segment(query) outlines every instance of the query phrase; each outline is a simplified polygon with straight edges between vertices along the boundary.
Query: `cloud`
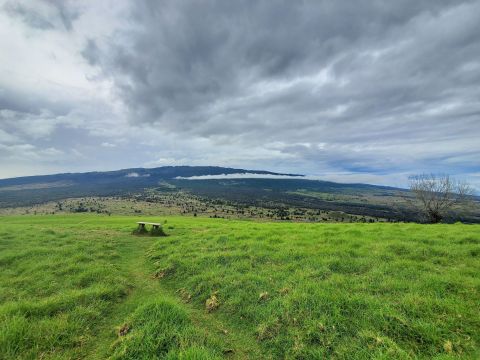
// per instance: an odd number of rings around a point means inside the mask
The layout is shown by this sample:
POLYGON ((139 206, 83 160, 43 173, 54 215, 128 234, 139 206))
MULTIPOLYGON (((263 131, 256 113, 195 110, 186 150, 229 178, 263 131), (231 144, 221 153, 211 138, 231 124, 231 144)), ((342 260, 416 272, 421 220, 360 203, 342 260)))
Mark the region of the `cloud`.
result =
POLYGON ((32 1, 17 0, 13 1, 7 1, 3 6, 5 11, 11 16, 19 17, 24 23, 33 28, 43 30, 52 30, 58 28, 62 28, 68 31, 72 30, 73 22, 79 17, 80 12, 75 3, 76 2, 65 0, 50 0, 32 1))
MULTIPOLYGON (((58 161, 58 168, 88 170, 131 166, 190 165, 218 165, 303 173, 389 183, 406 180, 409 173, 432 171, 453 173, 475 180, 479 171, 480 135, 480 3, 476 1, 438 0, 388 2, 361 1, 354 6, 349 2, 268 0, 227 2, 218 0, 192 1, 105 1, 98 2, 48 1, 6 1, 0 7, 0 49, 5 56, 0 60, 0 144, 31 145, 38 149, 58 148, 75 161, 58 161), (71 148, 83 155, 76 157, 71 148)), ((53 169, 46 160, 45 171, 53 169)))
POLYGON ((8 14, 19 17, 26 23, 30 26, 40 29, 44 30, 49 29, 53 29, 54 25, 43 15, 26 7, 25 4, 13 2, 10 1, 5 4, 4 8, 8 14))
POLYGON ((60 158, 66 154, 63 151, 52 147, 48 148, 40 149, 31 144, 20 144, 5 146, 7 145, 0 144, 0 155, 3 159, 7 160, 24 161, 33 161, 37 160, 46 161, 56 161, 60 158))
POLYGON ((15 143, 19 141, 18 137, 15 136, 1 129, 0 130, 0 144, 8 144, 15 143))
POLYGON ((209 175, 194 176, 188 177, 176 177, 176 179, 195 180, 202 180, 223 179, 259 179, 257 178, 266 179, 299 179, 299 176, 282 175, 268 174, 246 173, 233 173, 231 174, 209 175))
MULTIPOLYGON (((297 152, 291 142, 327 143, 328 148, 339 151, 342 158, 350 159, 342 153, 349 153, 360 162, 373 160, 369 156, 397 143, 396 152, 392 148, 391 158, 380 161, 382 166, 406 157, 431 158, 421 154, 440 140, 453 145, 456 139, 473 139, 479 135, 478 125, 480 113, 479 67, 480 45, 477 35, 480 31, 480 2, 441 1, 409 2, 387 5, 368 1, 360 7, 326 2, 242 2, 234 4, 217 1, 194 2, 140 1, 130 10, 131 25, 117 32, 113 39, 102 46, 89 41, 83 55, 115 84, 118 96, 126 104, 132 124, 152 124, 172 133, 183 133, 187 136, 208 138, 217 143, 225 138, 233 139, 249 146, 261 143, 285 143, 281 153, 297 152), (406 144, 412 144, 420 153, 414 154, 406 144)), ((332 150, 328 154, 334 163, 339 159, 332 150)), ((480 146, 474 146, 474 151, 480 153, 480 146)))
POLYGON ((99 49, 96 43, 93 39, 87 39, 87 40, 86 44, 84 48, 81 52, 81 55, 87 60, 90 65, 95 65, 99 62, 99 58, 100 54, 99 53, 99 49))
POLYGON ((304 138, 307 131, 315 137, 326 127, 337 127, 345 122, 372 125, 381 122, 383 129, 394 122, 408 121, 405 117, 419 115, 428 122, 428 112, 450 103, 472 107, 473 116, 478 115, 478 103, 472 98, 463 97, 467 91, 474 91, 479 79, 475 71, 475 57, 480 52, 476 35, 480 29, 479 15, 480 5, 474 2, 407 2, 403 6, 393 5, 389 6, 368 2, 359 10, 349 5, 332 5, 327 2, 243 2, 228 5, 218 1, 193 2, 157 1, 138 1, 132 9, 132 25, 119 32, 101 51, 96 43, 88 42, 84 55, 90 62, 99 64, 104 72, 116 85, 119 95, 128 106, 132 122, 157 123, 172 131, 208 137, 224 134, 243 134, 283 138, 288 128, 295 124, 304 131, 293 132, 304 138))
POLYGON ((125 177, 132 178, 145 177, 149 177, 150 175, 149 173, 141 175, 136 172, 132 172, 125 175, 125 177))

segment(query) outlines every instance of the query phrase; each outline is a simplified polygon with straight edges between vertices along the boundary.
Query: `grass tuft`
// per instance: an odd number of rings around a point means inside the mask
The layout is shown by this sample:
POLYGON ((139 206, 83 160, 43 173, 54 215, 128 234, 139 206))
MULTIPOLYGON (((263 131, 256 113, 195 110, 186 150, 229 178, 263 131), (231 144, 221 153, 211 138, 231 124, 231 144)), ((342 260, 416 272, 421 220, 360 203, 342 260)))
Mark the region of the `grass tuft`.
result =
POLYGON ((205 339, 196 336, 196 332, 185 310, 175 303, 166 300, 162 300, 143 305, 136 310, 128 322, 129 333, 119 337, 118 341, 113 346, 113 354, 110 359, 124 360, 149 359, 159 358, 172 359, 212 359, 216 357, 212 350, 205 348, 205 339))

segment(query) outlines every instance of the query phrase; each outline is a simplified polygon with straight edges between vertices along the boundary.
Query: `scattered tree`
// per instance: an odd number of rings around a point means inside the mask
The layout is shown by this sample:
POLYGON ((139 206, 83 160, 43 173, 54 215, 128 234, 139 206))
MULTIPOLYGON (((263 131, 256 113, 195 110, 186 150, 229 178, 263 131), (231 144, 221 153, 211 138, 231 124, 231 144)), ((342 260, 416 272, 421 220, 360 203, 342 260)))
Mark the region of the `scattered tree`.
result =
POLYGON ((473 193, 472 188, 465 182, 461 182, 454 179, 447 175, 422 174, 410 177, 410 188, 419 202, 421 209, 427 220, 432 223, 439 223, 455 206, 467 201, 473 193))

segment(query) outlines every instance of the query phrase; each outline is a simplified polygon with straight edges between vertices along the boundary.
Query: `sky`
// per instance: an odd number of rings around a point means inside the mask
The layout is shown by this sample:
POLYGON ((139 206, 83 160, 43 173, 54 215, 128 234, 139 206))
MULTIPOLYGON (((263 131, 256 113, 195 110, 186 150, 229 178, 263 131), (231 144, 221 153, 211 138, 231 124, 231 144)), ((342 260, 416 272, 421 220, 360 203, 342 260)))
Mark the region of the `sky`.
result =
POLYGON ((449 173, 480 188, 480 1, 415 0, 303 1, 278 0, 226 1, 99 0, 91 1, 45 0, 0 0, 0 178, 49 173, 110 170, 133 167, 154 167, 168 165, 211 165, 307 174, 327 180, 405 186, 409 175, 423 173, 449 173))

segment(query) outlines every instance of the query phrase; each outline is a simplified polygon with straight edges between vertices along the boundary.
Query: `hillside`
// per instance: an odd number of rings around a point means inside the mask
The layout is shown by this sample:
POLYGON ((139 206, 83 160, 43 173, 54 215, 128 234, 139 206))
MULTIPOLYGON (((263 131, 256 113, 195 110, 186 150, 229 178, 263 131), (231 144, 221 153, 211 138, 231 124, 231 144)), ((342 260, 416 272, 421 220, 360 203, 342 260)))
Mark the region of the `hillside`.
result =
POLYGON ((173 180, 179 177, 185 177, 242 173, 252 173, 268 175, 288 175, 270 172, 218 167, 188 166, 167 166, 149 169, 141 168, 133 168, 114 171, 101 172, 71 173, 13 178, 9 179, 0 179, 0 207, 29 205, 71 197, 100 196, 120 195, 156 186, 161 182, 167 180, 173 180))
POLYGON ((142 168, 132 168, 115 171, 101 172, 73 173, 23 177, 7 179, 0 179, 0 207, 23 206, 72 197, 101 196, 106 196, 128 194, 132 192, 141 191, 146 188, 153 188, 165 181, 173 181, 177 178, 185 178, 196 176, 248 173, 267 175, 286 175, 302 177, 300 175, 273 173, 275 172, 204 166, 168 166, 148 169, 142 168))
MULTIPOLYGON (((128 208, 138 208, 138 213, 163 214, 198 214, 219 217, 235 218, 244 217, 278 220, 363 222, 380 221, 422 221, 421 217, 414 205, 414 199, 408 190, 390 187, 364 184, 343 184, 326 181, 305 179, 302 175, 276 173, 265 171, 212 167, 169 166, 149 169, 135 168, 116 171, 64 174, 16 178, 0 180, 0 213, 50 213, 65 212, 67 208, 74 212, 90 211, 99 213, 129 214, 128 208), (267 178, 227 178, 233 174, 253 174, 267 178), (70 207, 68 199, 80 199, 77 207, 70 207), (122 206, 111 206, 110 199, 124 201, 122 206), (156 203, 157 212, 144 211, 156 203), (219 174, 221 178, 208 178, 219 174)), ((445 218, 446 222, 462 221, 472 223, 480 222, 478 206, 458 209, 445 218)))
POLYGON ((131 234, 139 217, 83 215, 0 217, 0 359, 107 359, 273 359, 277 358, 306 359, 335 358, 348 359, 478 358, 480 354, 480 321, 477 310, 480 306, 480 229, 478 225, 360 224, 318 224, 266 223, 185 217, 149 218, 163 221, 168 237, 138 237, 131 234))

